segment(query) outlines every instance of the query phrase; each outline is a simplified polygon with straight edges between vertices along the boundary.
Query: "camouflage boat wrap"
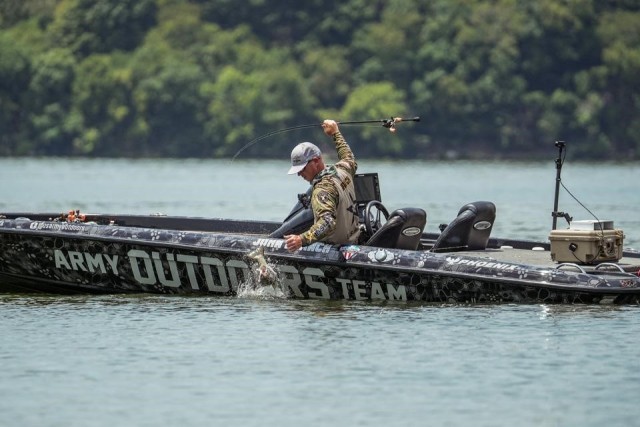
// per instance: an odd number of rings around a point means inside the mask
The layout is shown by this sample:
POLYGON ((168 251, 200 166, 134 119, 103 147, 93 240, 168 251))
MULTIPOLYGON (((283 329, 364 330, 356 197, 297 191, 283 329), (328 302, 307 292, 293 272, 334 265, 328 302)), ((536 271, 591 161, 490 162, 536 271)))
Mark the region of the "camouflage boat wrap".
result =
POLYGON ((632 274, 611 272, 591 273, 497 261, 487 257, 471 257, 463 255, 389 249, 352 245, 342 247, 316 243, 293 253, 287 252, 283 240, 252 234, 174 230, 91 223, 18 218, 0 220, 0 291, 86 292, 105 293, 215 294, 223 296, 235 295, 240 287, 259 285, 252 259, 247 254, 263 247, 265 259, 278 275, 278 285, 287 297, 308 299, 415 301, 442 303, 596 303, 600 302, 637 303, 640 299, 640 278, 632 274))

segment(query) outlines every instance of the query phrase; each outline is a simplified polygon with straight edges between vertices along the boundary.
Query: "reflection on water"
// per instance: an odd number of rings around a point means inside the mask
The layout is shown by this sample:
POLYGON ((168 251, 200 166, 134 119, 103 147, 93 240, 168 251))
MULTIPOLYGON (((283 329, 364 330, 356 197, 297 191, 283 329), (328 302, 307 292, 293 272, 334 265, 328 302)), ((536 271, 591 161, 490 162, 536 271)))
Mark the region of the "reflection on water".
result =
POLYGON ((630 311, 635 312, 639 308, 635 306, 630 306, 626 307, 617 305, 610 304, 608 305, 541 305, 540 319, 542 320, 550 318, 560 318, 564 317, 577 319, 582 318, 614 318, 620 313, 630 311))
POLYGON ((636 394, 640 380, 636 365, 627 361, 638 360, 637 336, 640 331, 639 307, 515 305, 438 305, 379 302, 288 300, 263 296, 233 297, 138 295, 89 296, 0 295, 1 335, 0 410, 11 425, 203 425, 221 419, 236 425, 298 425, 302 423, 388 425, 446 424, 477 425, 511 424, 524 425, 631 425, 637 415, 636 394), (463 399, 465 411, 452 411, 463 399), (491 410, 499 401, 499 415, 491 410), (372 410, 372 402, 385 402, 372 410))
MULTIPOLYGON (((640 414, 636 397, 640 391, 639 306, 507 305, 464 305, 388 302, 289 300, 260 289, 234 297, 141 295, 76 296, 0 294, 0 419, 7 425, 67 426, 162 425, 194 426, 224 424, 249 426, 350 425, 578 425, 582 426, 635 425, 640 414)), ((282 219, 306 186, 300 178, 286 176, 287 162, 227 161, 0 159, 0 181, 12 183, 0 187, 0 211, 82 211, 145 214, 161 210, 168 214, 274 220, 282 219), (74 176, 73 186, 59 184, 59 176, 74 176)), ((389 207, 420 206, 428 211, 427 231, 435 231, 440 223, 449 223, 463 204, 476 200, 494 200, 498 209, 494 236, 539 239, 548 236, 555 178, 555 165, 482 162, 378 162, 360 161, 360 172, 379 172, 383 202, 389 207)), ((600 219, 610 219, 625 232, 625 246, 640 246, 640 220, 638 216, 637 168, 632 165, 571 165, 563 167, 564 182, 600 219)), ((564 193, 560 207, 578 219, 589 219, 582 208, 564 193)))
POLYGON ((289 299, 278 289, 268 286, 256 288, 247 288, 239 292, 237 296, 200 296, 137 294, 92 295, 0 294, 0 306, 7 310, 42 308, 96 312, 116 309, 147 312, 167 310, 173 312, 185 311, 203 313, 219 310, 229 310, 241 312, 256 309, 283 312, 299 312, 321 317, 346 315, 352 319, 362 315, 366 317, 373 315, 415 316, 421 318, 427 313, 455 310, 457 318, 468 319, 471 315, 475 320, 479 317, 489 317, 507 312, 522 313, 536 312, 540 320, 566 317, 571 318, 587 317, 591 318, 615 316, 619 313, 634 312, 640 309, 635 306, 604 305, 536 304, 467 304, 433 303, 417 301, 394 301, 310 300, 289 299))

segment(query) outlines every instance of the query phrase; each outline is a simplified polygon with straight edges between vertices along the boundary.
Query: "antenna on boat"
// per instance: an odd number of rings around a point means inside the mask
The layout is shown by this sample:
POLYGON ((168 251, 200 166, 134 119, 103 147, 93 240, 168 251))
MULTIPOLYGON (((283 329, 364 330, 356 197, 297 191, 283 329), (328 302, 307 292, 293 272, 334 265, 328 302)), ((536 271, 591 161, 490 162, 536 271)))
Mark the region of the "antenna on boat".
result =
POLYGON ((569 224, 573 219, 567 212, 558 212, 559 192, 561 181, 561 171, 565 156, 566 156, 566 145, 564 141, 555 141, 555 146, 559 149, 558 157, 555 161, 556 165, 556 179, 554 199, 554 205, 552 213, 553 221, 552 226, 552 230, 556 230, 557 224, 557 218, 564 217, 569 224))

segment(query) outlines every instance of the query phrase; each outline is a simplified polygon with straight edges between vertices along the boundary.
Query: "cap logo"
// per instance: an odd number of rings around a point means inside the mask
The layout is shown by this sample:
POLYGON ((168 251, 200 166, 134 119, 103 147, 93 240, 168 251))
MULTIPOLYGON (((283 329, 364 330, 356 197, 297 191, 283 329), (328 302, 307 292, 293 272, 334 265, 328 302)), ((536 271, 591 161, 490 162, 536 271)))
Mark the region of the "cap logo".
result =
POLYGON ((299 172, 304 165, 313 159, 321 156, 321 152, 319 148, 313 144, 309 142, 304 142, 299 144, 292 150, 291 155, 291 161, 292 167, 288 173, 294 173, 299 172))

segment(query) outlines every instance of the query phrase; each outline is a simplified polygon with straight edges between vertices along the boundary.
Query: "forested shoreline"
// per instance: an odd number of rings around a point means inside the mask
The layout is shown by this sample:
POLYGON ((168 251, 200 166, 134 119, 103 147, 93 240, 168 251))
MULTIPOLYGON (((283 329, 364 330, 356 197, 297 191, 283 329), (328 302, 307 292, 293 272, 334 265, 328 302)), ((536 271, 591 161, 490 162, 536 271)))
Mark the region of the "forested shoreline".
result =
MULTIPOLYGON (((421 117, 421 122, 402 124, 394 135, 376 125, 343 128, 359 157, 429 159, 445 158, 512 159, 549 158, 555 140, 567 140, 569 156, 579 159, 640 160, 640 0, 309 0, 302 2, 258 0, 5 0, 0 3, 0 156, 180 157, 230 158, 254 138, 285 128, 317 122, 327 117, 342 121, 384 119, 392 116, 421 117)), ((323 141, 320 128, 281 133, 259 141, 241 154, 245 157, 287 158, 290 148, 301 140, 323 141)))

